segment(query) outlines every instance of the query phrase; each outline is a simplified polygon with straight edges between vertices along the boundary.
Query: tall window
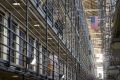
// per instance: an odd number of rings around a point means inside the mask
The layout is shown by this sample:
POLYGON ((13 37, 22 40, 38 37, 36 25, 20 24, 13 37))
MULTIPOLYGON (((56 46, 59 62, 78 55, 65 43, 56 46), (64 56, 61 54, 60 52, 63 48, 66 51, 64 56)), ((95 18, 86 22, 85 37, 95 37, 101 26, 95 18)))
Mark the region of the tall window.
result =
MULTIPOLYGON (((31 60, 34 59, 34 38, 33 37, 29 35, 29 39, 28 50, 27 57, 31 59, 31 60)), ((31 65, 29 65, 29 67, 32 71, 33 70, 33 66, 31 65)))
POLYGON ((71 80, 72 78, 72 69, 70 65, 68 67, 68 80, 71 80))
POLYGON ((26 37, 25 32, 21 29, 19 33, 20 37, 21 37, 19 41, 19 47, 20 45, 19 50, 19 54, 20 52, 19 57, 19 64, 23 66, 25 66, 25 61, 26 57, 25 59, 26 55, 26 42, 24 40, 26 37))
POLYGON ((11 48, 11 54, 10 52, 11 56, 11 62, 16 63, 16 36, 17 38, 16 33, 17 24, 13 21, 12 20, 11 32, 10 36, 11 40, 11 46, 12 50, 11 48))
POLYGON ((58 80, 59 78, 59 69, 58 56, 56 55, 54 55, 54 74, 55 80, 58 80))
POLYGON ((9 50, 7 46, 8 44, 8 29, 5 27, 9 26, 7 25, 8 23, 6 18, 5 20, 5 14, 4 13, 0 11, 0 58, 4 60, 7 60, 8 49, 9 50))
POLYGON ((40 53, 41 55, 39 48, 40 48, 40 44, 39 41, 36 41, 36 48, 37 48, 35 56, 36 60, 36 62, 35 66, 37 69, 35 70, 39 71, 38 67, 39 68, 38 66, 40 66, 40 59, 41 61, 40 57, 40 53))
POLYGON ((55 23, 55 26, 58 31, 58 32, 62 37, 63 35, 63 24, 61 20, 57 20, 55 23))
POLYGON ((61 73, 58 73, 63 75, 64 74, 63 70, 64 66, 63 65, 63 61, 61 60, 59 60, 60 71, 59 72, 61 73))
POLYGON ((43 74, 47 75, 47 72, 48 68, 47 70, 48 64, 48 63, 49 51, 47 54, 46 48, 43 47, 42 50, 42 60, 43 58, 42 62, 43 60, 42 66, 43 64, 43 74))
POLYGON ((29 35, 29 42, 28 51, 27 55, 28 53, 28 57, 32 57, 34 53, 34 38, 33 37, 29 35))
POLYGON ((38 64, 40 59, 39 58, 39 47, 40 45, 37 39, 36 41, 35 39, 34 43, 34 47, 37 47, 35 48, 34 48, 33 59, 31 63, 32 67, 33 72, 34 71, 38 71, 36 72, 40 71, 38 69, 38 64))
POLYGON ((48 68, 47 72, 49 77, 52 78, 53 72, 53 64, 54 66, 53 61, 53 53, 49 52, 49 56, 47 68, 48 68))

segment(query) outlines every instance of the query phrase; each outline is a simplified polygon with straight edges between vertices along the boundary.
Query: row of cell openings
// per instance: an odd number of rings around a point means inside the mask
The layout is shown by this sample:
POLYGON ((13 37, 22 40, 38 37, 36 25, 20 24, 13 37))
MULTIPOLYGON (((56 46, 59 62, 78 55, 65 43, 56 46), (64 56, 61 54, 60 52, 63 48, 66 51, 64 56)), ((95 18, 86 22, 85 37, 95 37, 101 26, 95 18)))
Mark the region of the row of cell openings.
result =
POLYGON ((42 52, 37 54, 37 51, 35 56, 35 53, 33 56, 35 57, 30 57, 26 56, 26 55, 25 53, 21 53, 17 51, 14 50, 8 46, 3 44, 0 44, 0 59, 7 61, 9 60, 9 58, 10 56, 10 60, 11 66, 14 65, 14 66, 16 65, 22 68, 26 68, 30 70, 32 70, 32 71, 37 73, 39 70, 40 75, 41 74, 52 76, 54 71, 54 75, 55 75, 59 76, 57 75, 62 74, 66 75, 66 70, 68 70, 67 72, 70 74, 68 76, 72 74, 73 73, 69 71, 72 71, 67 69, 69 68, 66 67, 66 63, 62 63, 65 62, 60 60, 57 58, 59 57, 50 53, 46 54, 47 53, 42 52), (9 57, 9 52, 11 51, 10 55, 9 57), (28 66, 25 65, 27 64, 28 66), (39 56, 37 55, 39 54, 39 56))
MULTIPOLYGON (((35 45, 34 42, 39 43, 38 38, 39 37, 35 37, 37 36, 32 32, 31 31, 28 27, 28 31, 30 35, 27 35, 26 34, 26 26, 22 26, 18 24, 16 24, 18 23, 14 21, 9 18, 6 17, 4 13, 0 12, 0 22, 1 28, 0 26, 1 35, 7 36, 5 37, 8 38, 10 37, 11 39, 9 40, 11 40, 10 44, 15 47, 16 45, 17 47, 19 43, 20 43, 19 47, 20 46, 24 47, 22 51, 22 52, 26 52, 25 48, 28 48, 24 45, 34 45, 32 47, 36 46, 35 45), (26 39, 29 37, 29 40, 26 41, 26 39), (37 38, 36 40, 35 42, 35 38, 37 38), (32 37, 31 35, 32 33, 32 37), (27 37, 25 36, 29 36, 27 37), (34 39, 33 37, 34 35, 34 39)), ((32 50, 30 52, 34 50, 30 49, 28 50, 32 50)), ((5 40, 6 41, 8 41, 6 43, 9 41, 5 40)))
MULTIPOLYGON (((15 53, 10 56, 8 56, 8 53, 4 53, 5 51, 2 52, 2 49, 0 52, 0 58, 4 60, 8 60, 8 57, 12 58, 9 60, 11 60, 10 63, 12 63, 13 66, 17 65, 18 68, 18 66, 23 67, 27 67, 24 65, 28 64, 28 68, 31 72, 31 70, 36 73, 40 72, 39 73, 39 74, 44 75, 46 75, 52 78, 54 74, 54 78, 56 79, 60 77, 60 75, 64 75, 64 78, 69 77, 67 78, 73 79, 71 78, 75 78, 75 69, 74 72, 73 72, 72 68, 68 68, 65 63, 61 63, 60 60, 59 61, 56 55, 56 59, 54 56, 54 60, 50 59, 50 57, 48 58, 49 57, 45 57, 45 55, 41 55, 43 56, 37 60, 37 58, 34 58, 34 59, 30 61, 30 59, 27 59, 26 61, 26 57, 19 57, 24 55, 20 55, 20 53, 18 58, 17 58, 14 56, 19 54, 18 53, 15 54, 15 53)), ((3 47, 4 49, 7 48, 7 47, 0 45, 0 47, 3 47)))
MULTIPOLYGON (((61 74, 65 74, 66 72, 66 67, 61 65, 63 65, 62 63, 60 66, 60 61, 58 57, 58 56, 53 54, 53 55, 48 51, 47 53, 46 50, 42 45, 41 47, 41 44, 30 35, 28 35, 28 43, 25 38, 26 37, 24 31, 20 30, 21 31, 17 30, 19 31, 19 36, 17 33, 14 26, 11 26, 14 28, 8 28, 2 25, 0 27, 0 58, 4 60, 10 60, 10 64, 11 63, 14 65, 18 65, 23 68, 27 68, 33 71, 37 72, 37 70, 41 70, 40 71, 41 74, 50 75, 51 73, 51 76, 53 71, 55 75, 56 73, 57 75, 61 73, 61 74), (26 66, 27 65, 29 66, 26 66)), ((64 65, 66 65, 65 62, 64 65)))

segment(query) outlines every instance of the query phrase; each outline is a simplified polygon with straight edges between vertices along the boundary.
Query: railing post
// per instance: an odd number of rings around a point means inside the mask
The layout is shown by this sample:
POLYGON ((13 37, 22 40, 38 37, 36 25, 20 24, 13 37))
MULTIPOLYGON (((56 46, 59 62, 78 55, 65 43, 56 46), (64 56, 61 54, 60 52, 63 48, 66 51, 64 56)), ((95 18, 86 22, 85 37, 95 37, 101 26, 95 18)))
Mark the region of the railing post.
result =
MULTIPOLYGON (((11 54, 12 52, 11 53, 12 49, 11 51, 12 46, 10 45, 12 45, 11 41, 12 37, 11 38, 12 33, 11 30, 9 30, 9 45, 8 43, 9 47, 8 60, 8 66, 10 66, 11 58, 11 54)), ((11 29, 12 25, 12 16, 10 12, 8 20, 9 27, 8 25, 9 29, 11 29)))

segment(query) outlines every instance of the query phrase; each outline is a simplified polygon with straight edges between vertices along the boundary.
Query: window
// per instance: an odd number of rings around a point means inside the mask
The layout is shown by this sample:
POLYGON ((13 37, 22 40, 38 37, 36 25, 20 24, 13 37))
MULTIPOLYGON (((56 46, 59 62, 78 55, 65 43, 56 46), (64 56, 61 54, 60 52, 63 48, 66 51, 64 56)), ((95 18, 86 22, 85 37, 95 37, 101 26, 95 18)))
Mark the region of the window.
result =
POLYGON ((40 61, 39 56, 39 47, 40 45, 38 41, 35 41, 35 43, 34 47, 36 47, 36 49, 34 49, 33 59, 31 63, 32 67, 33 72, 34 71, 38 71, 37 72, 39 71, 37 67, 38 67, 39 59, 40 61))
POLYGON ((99 73, 99 77, 101 80, 102 76, 102 75, 103 74, 99 73))
POLYGON ((63 35, 63 26, 62 21, 58 20, 55 22, 55 26, 58 31, 58 32, 62 37, 63 35))
POLYGON ((12 20, 11 32, 10 36, 11 40, 11 49, 12 47, 11 51, 10 55, 11 53, 11 60, 10 58, 11 62, 16 63, 16 36, 17 38, 16 33, 17 24, 13 21, 12 20))
MULTIPOLYGON (((35 39, 33 37, 29 35, 29 39, 28 50, 27 57, 32 60, 33 58, 34 60, 34 41, 35 39)), ((29 67, 32 71, 33 70, 33 66, 31 65, 29 65, 29 67)))
POLYGON ((26 42, 23 40, 26 39, 26 35, 24 31, 21 29, 19 33, 19 34, 21 38, 19 40, 19 54, 20 52, 19 57, 19 64, 23 66, 25 66, 25 62, 26 56, 25 57, 26 53, 26 42))
POLYGON ((70 4, 69 0, 66 0, 66 10, 67 14, 69 11, 70 4))
POLYGON ((63 67, 64 69, 63 65, 63 61, 60 61, 60 73, 63 74, 63 67))
POLYGON ((44 46, 42 49, 42 57, 43 61, 42 59, 43 63, 42 61, 43 69, 43 74, 48 74, 46 73, 47 69, 47 63, 48 59, 47 58, 46 48, 44 46))
POLYGON ((53 71, 53 64, 54 66, 53 61, 53 54, 51 53, 49 54, 48 67, 48 73, 49 77, 52 77, 53 71))
POLYGON ((62 75, 64 75, 64 68, 63 61, 61 60, 59 60, 59 68, 60 66, 59 76, 62 75))
POLYGON ((65 0, 62 0, 63 5, 65 6, 66 2, 65 0))
POLYGON ((72 69, 70 65, 68 67, 68 77, 69 79, 67 80, 71 80, 72 78, 72 69))
POLYGON ((53 4, 52 4, 52 1, 50 0, 47 2, 47 10, 46 10, 46 0, 42 6, 43 11, 47 14, 47 16, 50 19, 50 21, 52 21, 53 4), (47 12, 46 12, 47 11, 47 12))
POLYGON ((4 60, 7 60, 8 48, 9 47, 5 47, 8 45, 8 37, 7 39, 8 35, 8 29, 6 27, 8 26, 6 26, 8 23, 6 19, 5 18, 4 19, 5 15, 4 13, 0 11, 0 58, 4 60))
POLYGON ((55 80, 58 80, 59 78, 59 69, 58 56, 56 55, 54 55, 54 72, 55 80))
POLYGON ((34 38, 33 37, 29 35, 29 42, 28 51, 27 55, 28 53, 28 57, 32 57, 34 53, 34 38))

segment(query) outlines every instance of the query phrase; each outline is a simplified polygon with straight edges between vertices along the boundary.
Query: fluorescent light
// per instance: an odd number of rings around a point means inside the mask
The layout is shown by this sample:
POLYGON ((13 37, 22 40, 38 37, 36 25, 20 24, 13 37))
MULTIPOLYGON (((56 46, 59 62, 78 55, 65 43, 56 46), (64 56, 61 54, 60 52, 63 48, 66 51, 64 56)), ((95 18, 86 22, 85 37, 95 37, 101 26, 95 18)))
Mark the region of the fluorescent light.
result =
POLYGON ((16 2, 14 3, 12 4, 14 5, 19 5, 21 4, 16 2))
POLYGON ((36 27, 37 27, 41 26, 38 24, 33 25, 36 27))
POLYGON ((53 38, 50 37, 47 39, 51 40, 53 38))
POLYGON ((16 75, 15 75, 11 77, 17 78, 15 77, 20 77, 16 75))
POLYGON ((97 11, 101 9, 85 9, 86 12, 89 11, 93 12, 91 11, 97 11))

